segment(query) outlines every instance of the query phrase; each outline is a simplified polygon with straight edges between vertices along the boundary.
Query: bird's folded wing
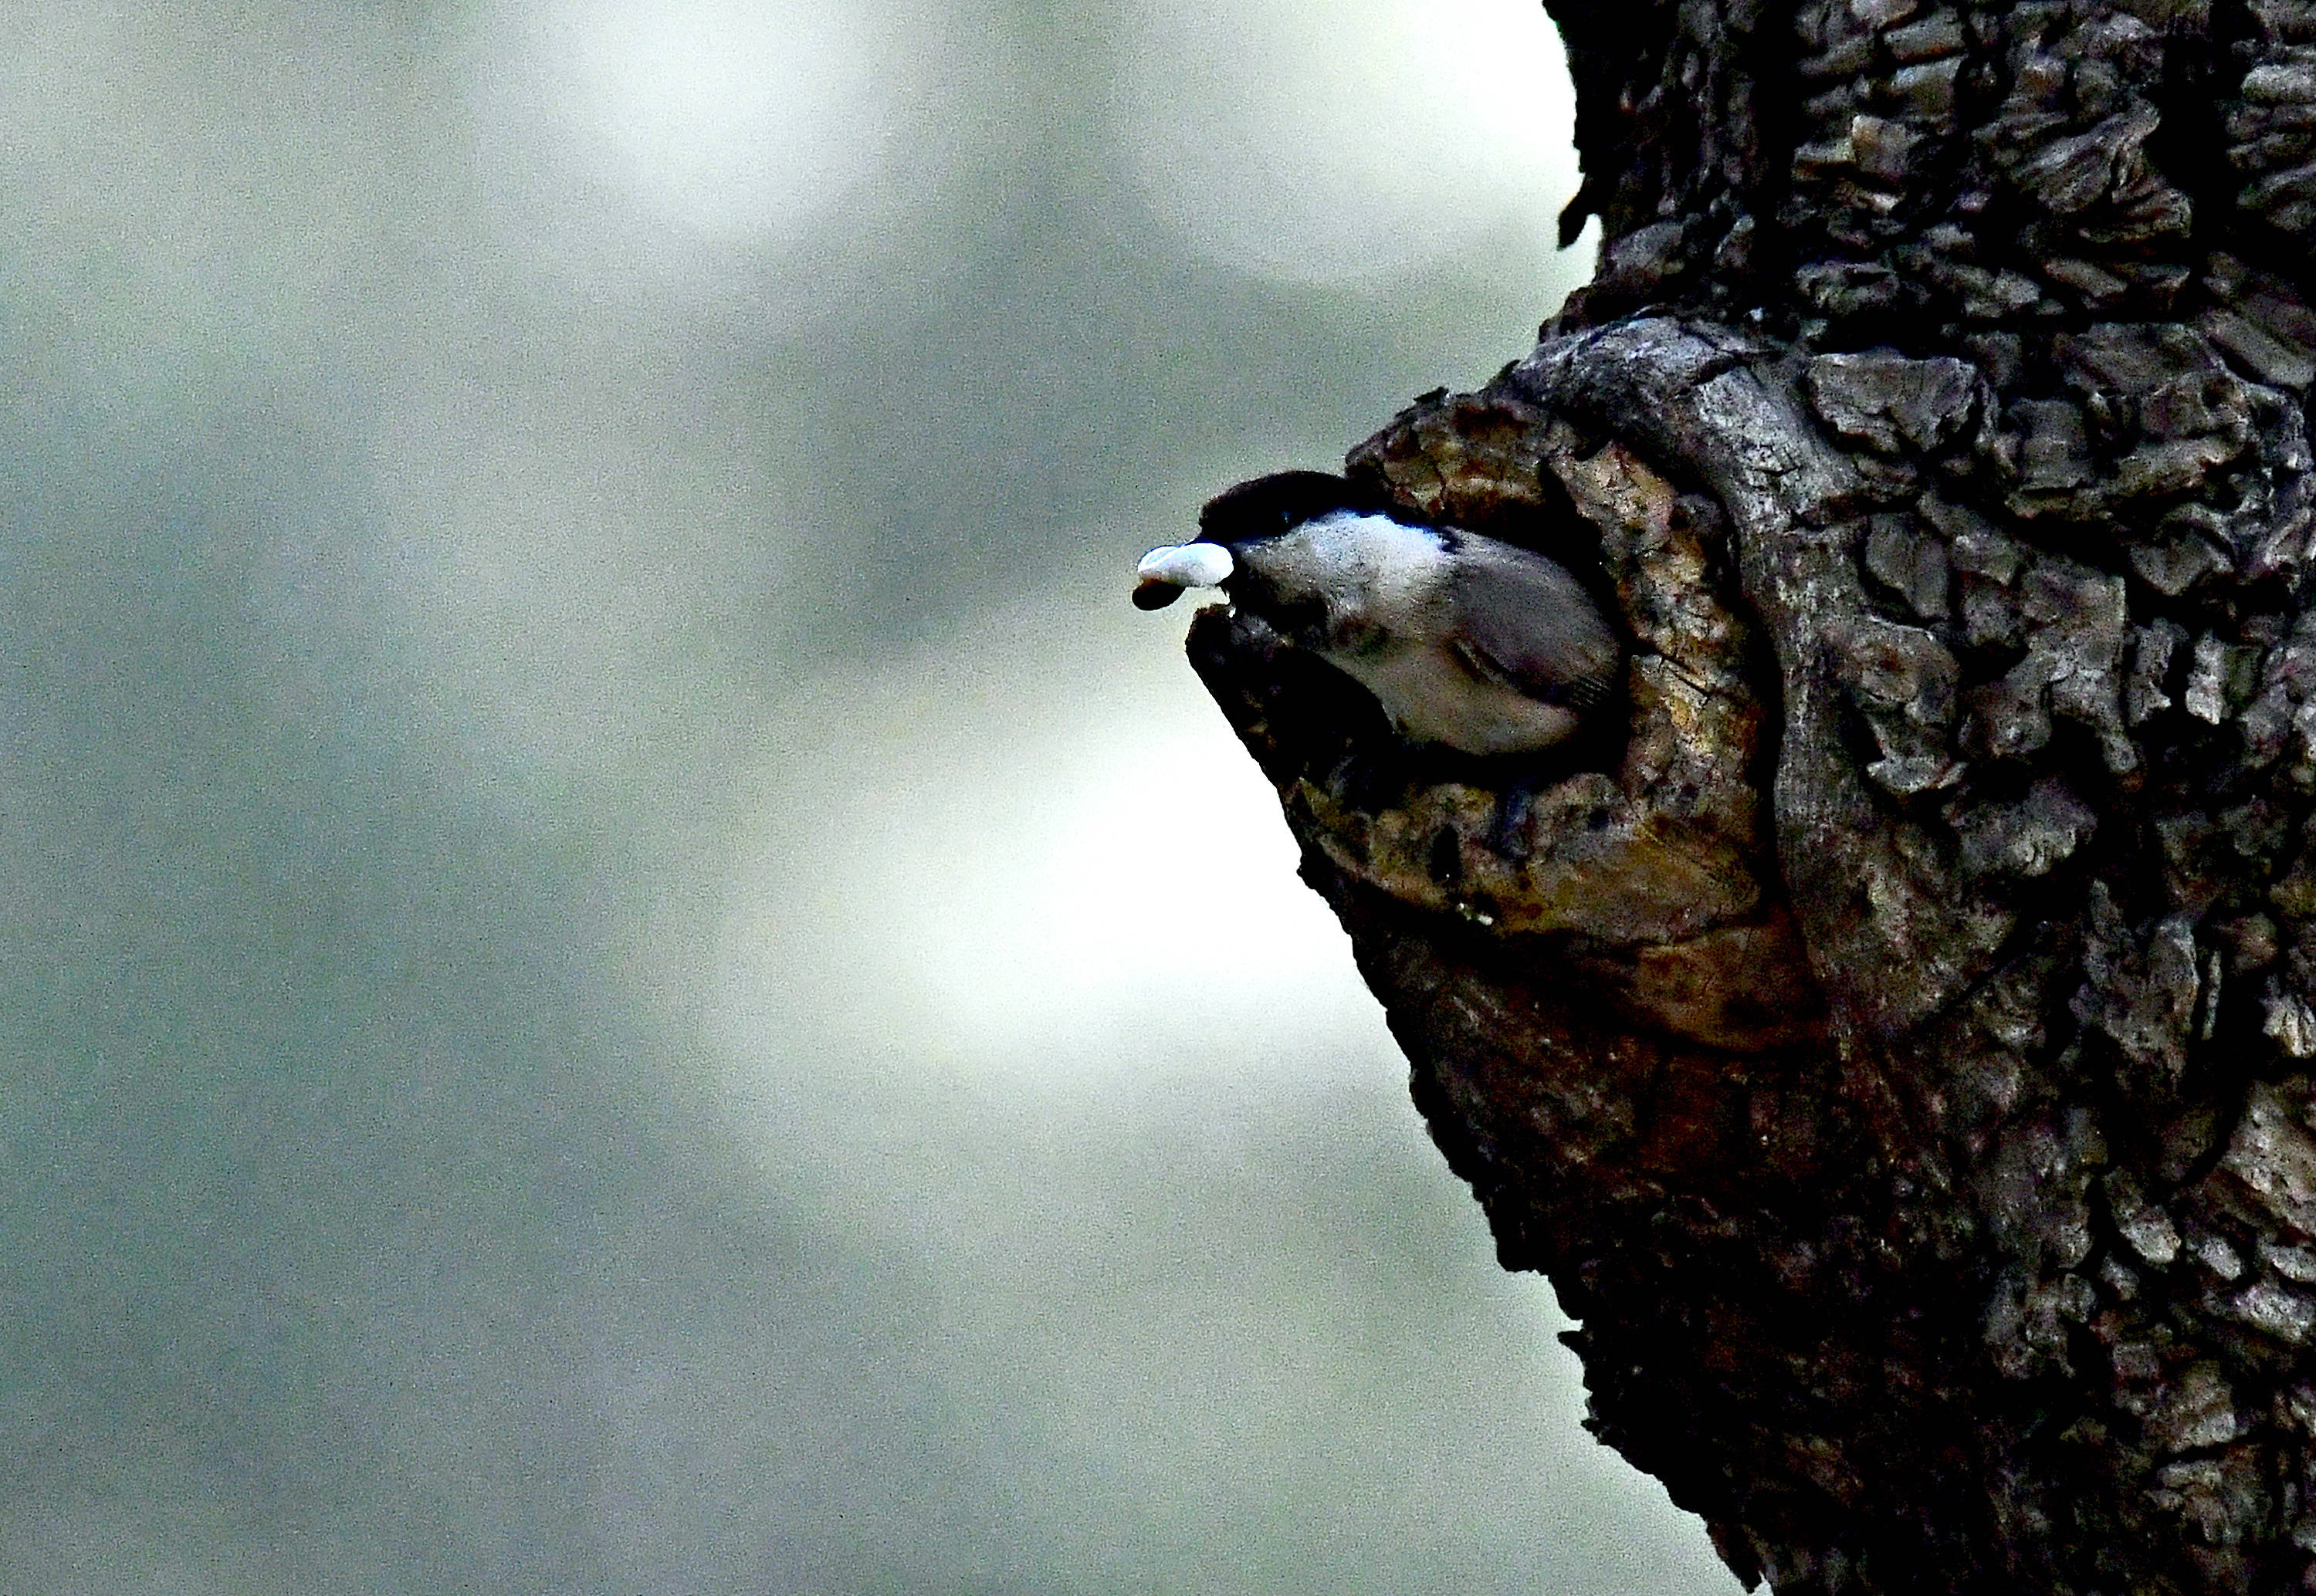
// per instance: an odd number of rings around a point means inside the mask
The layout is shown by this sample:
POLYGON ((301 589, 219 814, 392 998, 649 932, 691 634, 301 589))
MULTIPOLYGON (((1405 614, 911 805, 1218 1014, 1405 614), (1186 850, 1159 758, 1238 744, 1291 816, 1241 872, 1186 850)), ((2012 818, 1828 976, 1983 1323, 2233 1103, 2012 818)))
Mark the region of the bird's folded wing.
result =
POLYGON ((1468 536, 1461 545, 1453 577, 1455 624, 1448 646, 1458 660, 1476 675, 1545 702, 1588 705, 1605 698, 1613 688, 1621 650, 1586 592, 1565 571, 1542 556, 1494 541, 1468 536))

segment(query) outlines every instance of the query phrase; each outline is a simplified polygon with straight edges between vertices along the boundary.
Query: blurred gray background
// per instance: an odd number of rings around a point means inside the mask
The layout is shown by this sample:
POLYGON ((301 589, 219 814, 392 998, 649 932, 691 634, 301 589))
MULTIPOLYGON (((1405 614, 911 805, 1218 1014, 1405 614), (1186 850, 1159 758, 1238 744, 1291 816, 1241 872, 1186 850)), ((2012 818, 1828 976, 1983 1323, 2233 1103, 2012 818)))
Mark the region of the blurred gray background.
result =
POLYGON ((1129 563, 1234 479, 1331 461, 1421 388, 1475 383, 1519 352, 1590 257, 1548 248, 1572 174, 1558 48, 1533 0, 562 0, 9 4, 0 66, 0 1592, 1723 1592, 1701 1530, 1577 1427, 1581 1397, 1545 1286, 1497 1272, 1480 1213, 1425 1140, 1396 1055, 1261 786, 1178 656, 1182 618, 1127 607, 1129 563), (1210 895, 1225 870, 1268 884, 1253 900, 1210 895))

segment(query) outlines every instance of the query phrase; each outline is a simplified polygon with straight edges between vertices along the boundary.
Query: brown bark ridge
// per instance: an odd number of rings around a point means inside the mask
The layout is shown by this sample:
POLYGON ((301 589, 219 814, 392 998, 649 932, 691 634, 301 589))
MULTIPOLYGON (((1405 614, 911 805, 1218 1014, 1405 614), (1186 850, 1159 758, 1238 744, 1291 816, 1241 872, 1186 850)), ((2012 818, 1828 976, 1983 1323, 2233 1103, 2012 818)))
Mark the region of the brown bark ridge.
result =
POLYGON ((1919 0, 1552 0, 1575 71, 1586 182, 1567 219, 1604 219, 1600 271, 1533 351, 1475 394, 1424 399, 1350 454, 1350 469, 1431 516, 1536 545, 1598 581, 1632 643, 1625 701, 1581 749, 1513 775, 1399 747, 1370 701, 1244 617, 1210 610, 1192 628, 1192 661, 1281 796, 1311 883, 1333 903, 1407 1052, 1434 1137, 1485 1206, 1507 1266, 1545 1272, 1577 1320, 1595 1431, 1705 1519, 1731 1568, 1782 1592, 2228 1592, 2316 1590, 2316 618, 2309 605, 2312 472, 2303 399, 2316 371, 2316 5, 2299 0, 2046 0, 1977 9, 1919 0))

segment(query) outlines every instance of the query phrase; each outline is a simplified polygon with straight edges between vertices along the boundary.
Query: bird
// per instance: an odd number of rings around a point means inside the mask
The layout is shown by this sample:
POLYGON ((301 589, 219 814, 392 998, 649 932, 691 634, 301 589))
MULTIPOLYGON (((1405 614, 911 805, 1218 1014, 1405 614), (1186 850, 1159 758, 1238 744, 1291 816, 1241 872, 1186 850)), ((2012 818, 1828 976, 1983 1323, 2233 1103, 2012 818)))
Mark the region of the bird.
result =
POLYGON ((1189 589, 1219 589, 1234 609, 1250 614, 1367 688, 1403 738, 1479 756, 1531 755, 1563 742, 1612 694, 1623 661, 1619 638, 1579 581, 1554 560, 1514 544, 1415 518, 1376 492, 1329 473, 1296 470, 1256 478, 1228 490, 1203 507, 1196 540, 1154 548, 1139 561, 1134 602, 1145 611, 1164 607, 1189 589))

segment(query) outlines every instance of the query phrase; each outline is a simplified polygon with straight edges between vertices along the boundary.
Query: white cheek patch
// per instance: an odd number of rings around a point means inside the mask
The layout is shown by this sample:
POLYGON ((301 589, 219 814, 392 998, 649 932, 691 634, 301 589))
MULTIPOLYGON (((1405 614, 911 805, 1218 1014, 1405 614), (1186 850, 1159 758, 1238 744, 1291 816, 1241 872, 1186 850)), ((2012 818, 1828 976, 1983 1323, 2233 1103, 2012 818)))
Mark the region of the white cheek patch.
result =
POLYGON ((1230 552, 1222 545, 1203 541, 1177 545, 1167 545, 1151 550, 1137 564, 1137 578, 1171 583, 1182 588, 1207 588, 1217 586, 1232 574, 1235 565, 1230 552))

